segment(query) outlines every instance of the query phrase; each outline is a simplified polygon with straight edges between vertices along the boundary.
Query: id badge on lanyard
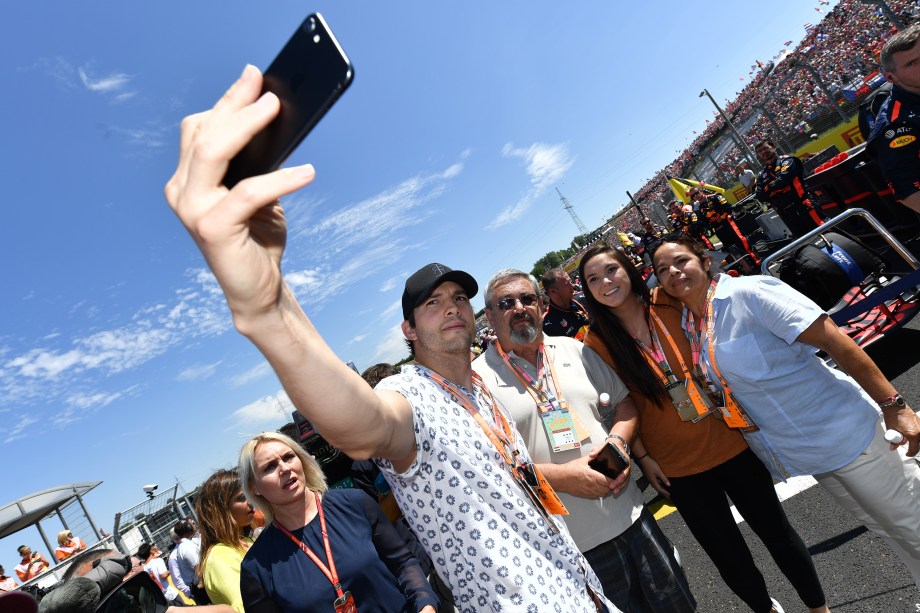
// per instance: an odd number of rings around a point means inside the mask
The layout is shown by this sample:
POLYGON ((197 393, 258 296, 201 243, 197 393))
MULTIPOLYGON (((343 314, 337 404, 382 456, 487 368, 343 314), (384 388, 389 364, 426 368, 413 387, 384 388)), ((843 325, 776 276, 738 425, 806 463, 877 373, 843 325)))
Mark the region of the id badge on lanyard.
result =
POLYGON ((718 408, 725 423, 729 428, 738 429, 748 432, 758 431, 759 428, 736 401, 731 393, 726 393, 722 389, 718 391, 720 401, 718 408))
POLYGON ((357 609, 351 592, 346 590, 343 594, 334 601, 333 605, 336 613, 357 613, 357 609))
POLYGON ((696 423, 711 414, 717 412, 718 408, 697 378, 692 375, 680 382, 666 386, 674 404, 677 409, 682 421, 690 421, 696 423), (680 391, 676 389, 672 390, 673 385, 680 385, 680 391), (679 398, 674 398, 676 392, 679 398))
POLYGON ((553 452, 559 452, 577 448, 581 446, 572 415, 568 408, 567 400, 558 401, 555 406, 548 399, 538 404, 539 412, 553 452))

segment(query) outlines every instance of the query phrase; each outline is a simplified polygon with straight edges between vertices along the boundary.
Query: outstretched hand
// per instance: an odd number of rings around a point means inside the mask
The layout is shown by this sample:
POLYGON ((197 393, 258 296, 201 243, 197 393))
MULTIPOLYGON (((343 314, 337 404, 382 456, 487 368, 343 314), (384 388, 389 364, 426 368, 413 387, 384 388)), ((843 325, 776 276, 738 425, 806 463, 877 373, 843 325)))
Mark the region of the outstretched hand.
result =
POLYGON ((211 110, 186 117, 182 122, 179 164, 164 190, 167 200, 199 247, 225 294, 238 326, 248 318, 257 317, 278 305, 284 288, 280 265, 286 238, 285 216, 277 199, 309 184, 316 174, 310 165, 281 170, 240 181, 231 191, 221 184, 229 162, 253 137, 274 119, 280 108, 278 98, 270 92, 260 96, 262 77, 257 68, 248 64, 242 74, 211 110))

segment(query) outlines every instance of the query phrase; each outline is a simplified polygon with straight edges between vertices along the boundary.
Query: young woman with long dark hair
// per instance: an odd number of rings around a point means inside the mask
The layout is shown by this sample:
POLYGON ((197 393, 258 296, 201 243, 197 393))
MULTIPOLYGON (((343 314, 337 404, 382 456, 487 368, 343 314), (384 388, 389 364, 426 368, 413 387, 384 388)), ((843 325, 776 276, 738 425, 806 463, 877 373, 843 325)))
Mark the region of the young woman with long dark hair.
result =
POLYGON ((746 445, 740 433, 727 427, 713 407, 695 369, 694 351, 681 328, 682 304, 657 289, 652 293, 630 261, 618 251, 604 245, 589 248, 578 266, 592 323, 584 342, 613 366, 629 389, 640 415, 640 436, 634 448, 636 459, 654 487, 664 495, 670 497, 693 534, 714 563, 728 586, 756 613, 781 612, 778 602, 773 600, 730 511, 727 495, 765 545, 810 611, 828 612, 820 582, 805 545, 788 521, 775 492, 769 472, 746 445))

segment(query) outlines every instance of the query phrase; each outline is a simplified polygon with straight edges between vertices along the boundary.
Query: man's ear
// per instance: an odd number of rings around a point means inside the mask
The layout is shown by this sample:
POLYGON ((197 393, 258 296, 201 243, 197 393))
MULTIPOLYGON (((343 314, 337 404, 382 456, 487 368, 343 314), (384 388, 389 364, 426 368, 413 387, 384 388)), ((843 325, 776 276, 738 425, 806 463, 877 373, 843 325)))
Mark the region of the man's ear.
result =
POLYGON ((401 325, 401 329, 405 338, 411 341, 417 341, 418 339, 415 328, 411 326, 408 320, 404 320, 401 325))
POLYGON ((489 326, 493 328, 494 329, 495 327, 492 320, 492 310, 490 307, 486 306, 485 308, 485 312, 489 326))
POLYGON ((891 82, 895 84, 899 84, 899 80, 898 79, 894 74, 893 72, 889 71, 885 71, 884 70, 883 75, 889 82, 891 82))

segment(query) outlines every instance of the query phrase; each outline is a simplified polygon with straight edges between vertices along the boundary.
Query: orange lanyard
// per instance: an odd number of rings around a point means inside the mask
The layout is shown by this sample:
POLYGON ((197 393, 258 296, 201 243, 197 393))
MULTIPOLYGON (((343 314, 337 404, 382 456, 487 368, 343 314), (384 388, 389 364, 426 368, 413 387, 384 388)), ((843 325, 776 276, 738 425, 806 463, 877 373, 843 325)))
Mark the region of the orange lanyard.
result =
POLYGON ((529 460, 525 462, 515 444, 510 425, 504 415, 497 407, 494 399, 476 372, 472 373, 473 384, 487 400, 495 421, 499 422, 500 430, 493 424, 487 423, 481 413, 470 401, 467 395, 455 384, 436 373, 423 367, 420 372, 438 384, 466 409, 490 440, 509 468, 512 477, 523 489, 537 510, 548 524, 551 535, 559 532, 551 514, 567 515, 568 511, 551 486, 539 470, 529 460))
POLYGON ((709 358, 709 364, 723 391, 724 402, 723 415, 726 425, 745 431, 754 431, 760 429, 737 401, 717 366, 714 349, 714 335, 715 319, 712 301, 718 280, 714 278, 711 283, 706 298, 706 309, 701 328, 706 329, 707 351, 709 358))
POLYGON ((510 358, 496 339, 495 344, 497 352, 533 398, 538 407, 550 404, 555 409, 561 409, 565 401, 561 387, 555 370, 553 361, 545 350, 545 346, 541 343, 538 352, 538 372, 536 381, 525 371, 517 365, 511 362, 510 358), (546 377, 545 366, 548 362, 552 388, 551 390, 546 377))
POLYGON ((488 401, 489 408, 492 410, 493 418, 501 428, 500 430, 493 424, 487 423, 481 413, 470 401, 466 394, 454 384, 435 372, 425 369, 421 372, 438 384, 466 409, 487 436, 504 460, 506 464, 514 470, 520 466, 519 452, 514 444, 512 432, 509 424, 503 413, 497 409, 494 399, 476 372, 472 373, 473 384, 488 401))
MULTIPOLYGON (((655 326, 650 326, 650 334, 660 356, 659 362, 652 351, 638 337, 633 338, 639 346, 648 363, 659 376, 665 385, 676 381, 676 377, 669 365, 667 359, 655 330, 655 326)), ((683 359, 680 351, 666 327, 654 311, 650 309, 650 315, 655 323, 665 336, 681 367, 685 379, 690 379, 692 375, 689 368, 683 359)))
POLYGON ((321 497, 318 493, 314 492, 314 494, 317 506, 326 557, 329 565, 328 568, 310 548, 296 537, 287 529, 275 521, 275 525, 297 545, 314 563, 332 584, 336 592, 338 598, 342 599, 345 595, 338 577, 332 554, 321 501, 321 497))

